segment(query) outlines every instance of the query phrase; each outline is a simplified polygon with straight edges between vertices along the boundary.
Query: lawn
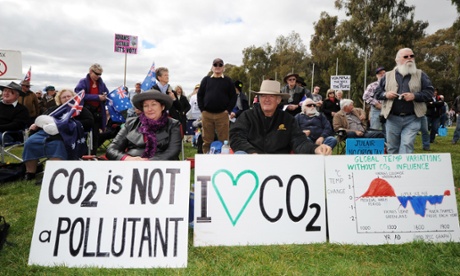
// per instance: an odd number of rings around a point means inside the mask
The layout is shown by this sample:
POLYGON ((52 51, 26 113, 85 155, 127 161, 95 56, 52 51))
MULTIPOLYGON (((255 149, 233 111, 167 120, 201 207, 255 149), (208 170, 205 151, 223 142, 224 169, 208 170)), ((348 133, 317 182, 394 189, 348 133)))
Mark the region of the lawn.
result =
MULTIPOLYGON (((194 247, 192 242, 193 230, 189 230, 189 244, 188 267, 184 269, 114 269, 50 267, 28 266, 28 258, 40 188, 31 182, 20 181, 0 185, 0 213, 11 225, 8 242, 0 252, 0 275, 149 275, 153 274, 164 275, 460 275, 460 243, 435 243, 416 242, 399 245, 361 246, 353 245, 341 245, 328 243, 299 245, 256 246, 234 247, 194 247)), ((460 144, 451 146, 453 128, 450 128, 448 137, 437 137, 431 152, 422 151, 421 136, 417 136, 416 153, 451 153, 454 179, 456 188, 457 206, 460 202, 460 144)), ((192 157, 195 151, 189 144, 185 144, 186 157, 192 157)))

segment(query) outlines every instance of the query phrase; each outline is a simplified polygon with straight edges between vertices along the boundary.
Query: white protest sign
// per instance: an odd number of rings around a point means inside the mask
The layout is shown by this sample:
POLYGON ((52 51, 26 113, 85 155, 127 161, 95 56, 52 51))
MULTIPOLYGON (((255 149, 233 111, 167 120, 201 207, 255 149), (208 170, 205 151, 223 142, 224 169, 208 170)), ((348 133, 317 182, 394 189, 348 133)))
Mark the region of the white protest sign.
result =
POLYGON ((37 212, 28 264, 49 266, 62 265, 73 267, 91 266, 115 268, 182 267, 187 266, 189 188, 190 184, 190 163, 185 161, 122 162, 118 161, 88 162, 80 161, 47 161, 37 212))
POLYGON ((350 90, 351 84, 351 80, 350 75, 334 75, 330 77, 331 84, 331 88, 335 90, 341 90, 346 91, 350 90))
POLYGON ((195 194, 194 225, 194 246, 223 245, 253 245, 318 243, 326 241, 326 230, 324 184, 324 156, 310 155, 219 155, 195 155, 195 194))
POLYGON ((397 244, 421 240, 429 242, 447 242, 451 241, 460 242, 460 233, 457 206, 452 171, 450 154, 409 154, 405 155, 379 155, 331 156, 326 158, 326 185, 329 237, 331 243, 362 244, 397 244))
POLYGON ((6 50, 0 50, 0 80, 17 80, 23 78, 22 71, 22 56, 20 51, 6 50))

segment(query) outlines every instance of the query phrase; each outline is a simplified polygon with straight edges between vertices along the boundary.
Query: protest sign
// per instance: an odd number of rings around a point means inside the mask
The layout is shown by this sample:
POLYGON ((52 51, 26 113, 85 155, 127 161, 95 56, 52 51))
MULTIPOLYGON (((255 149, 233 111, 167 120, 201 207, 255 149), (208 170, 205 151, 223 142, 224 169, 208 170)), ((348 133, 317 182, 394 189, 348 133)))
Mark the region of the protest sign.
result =
POLYGON ((349 91, 351 86, 351 80, 350 75, 334 75, 330 77, 331 84, 331 88, 335 90, 349 91))
POLYGON ((13 80, 22 79, 22 55, 20 51, 6 50, 0 50, 0 80, 13 80))
POLYGON ((452 171, 450 154, 406 154, 404 155, 367 155, 329 156, 325 159, 326 175, 326 185, 329 239, 331 243, 362 244, 397 244, 421 240, 429 242, 447 242, 451 241, 460 242, 460 233, 457 206, 452 171))
POLYGON ((137 54, 138 41, 138 37, 136 36, 127 35, 119 34, 115 34, 114 47, 114 52, 124 53, 131 54, 137 54))
POLYGON ((159 161, 151 162, 139 161, 125 162, 115 161, 93 162, 71 161, 47 161, 37 212, 28 264, 46 266, 63 265, 71 267, 91 266, 117 268, 178 267, 187 267, 188 228, 188 212, 190 177, 190 164, 186 161, 159 161))
POLYGON ((361 155, 384 154, 385 142, 383 138, 346 138, 346 155, 361 155))
POLYGON ((195 155, 195 177, 194 246, 223 245, 253 245, 317 243, 326 241, 324 174, 324 156, 308 155, 195 155))

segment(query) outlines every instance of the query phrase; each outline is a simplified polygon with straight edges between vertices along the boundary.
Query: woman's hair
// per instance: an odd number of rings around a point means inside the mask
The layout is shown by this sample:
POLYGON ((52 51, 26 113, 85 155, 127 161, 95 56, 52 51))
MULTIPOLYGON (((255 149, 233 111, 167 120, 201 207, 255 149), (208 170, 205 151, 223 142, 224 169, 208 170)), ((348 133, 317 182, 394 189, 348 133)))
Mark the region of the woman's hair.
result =
POLYGON ((177 92, 179 88, 181 92, 182 97, 183 96, 185 96, 184 93, 182 86, 178 85, 177 85, 174 90, 177 92))
POLYGON ((333 89, 328 89, 326 93, 326 97, 327 96, 331 93, 333 93, 335 97, 335 90, 333 89))
POLYGON ((63 89, 59 91, 58 91, 55 96, 55 101, 58 106, 64 103, 61 103, 60 97, 62 93, 67 92, 67 91, 72 93, 72 97, 76 95, 77 94, 73 91, 69 89, 63 89))

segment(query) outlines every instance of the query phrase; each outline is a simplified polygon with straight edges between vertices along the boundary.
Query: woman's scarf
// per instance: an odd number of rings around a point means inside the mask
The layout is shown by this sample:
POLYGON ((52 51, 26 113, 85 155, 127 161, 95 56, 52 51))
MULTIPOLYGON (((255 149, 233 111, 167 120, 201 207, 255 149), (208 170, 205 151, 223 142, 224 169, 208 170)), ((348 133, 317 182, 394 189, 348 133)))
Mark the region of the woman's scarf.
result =
POLYGON ((138 129, 139 132, 145 136, 146 140, 146 146, 143 154, 142 155, 143 158, 150 158, 154 156, 157 150, 157 143, 156 132, 165 126, 168 122, 167 113, 163 112, 162 116, 157 120, 150 119, 146 117, 144 113, 141 113, 139 116, 141 124, 138 129))

